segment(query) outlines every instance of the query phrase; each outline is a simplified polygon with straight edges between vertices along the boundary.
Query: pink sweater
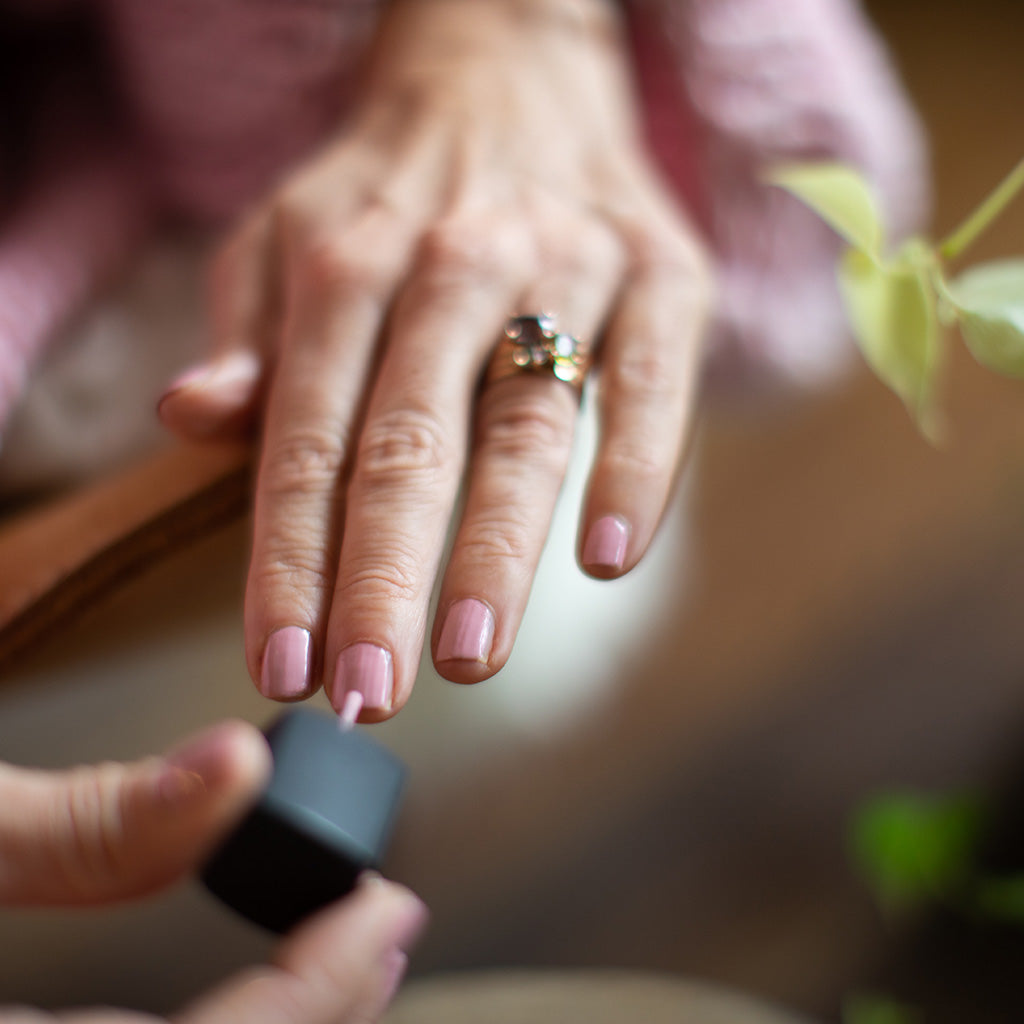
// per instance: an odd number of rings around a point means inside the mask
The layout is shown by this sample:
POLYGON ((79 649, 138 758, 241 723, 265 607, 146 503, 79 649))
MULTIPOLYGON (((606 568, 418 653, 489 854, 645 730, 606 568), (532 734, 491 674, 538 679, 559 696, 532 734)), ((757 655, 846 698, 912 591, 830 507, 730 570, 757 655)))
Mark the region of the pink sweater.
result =
MULTIPOLYGON (((720 298, 712 336, 713 370, 730 382, 814 382, 843 360, 846 336, 834 280, 835 236, 793 200, 758 183, 759 171, 775 161, 830 157, 861 166, 876 186, 895 237, 921 222, 927 201, 923 136, 877 39, 853 0, 626 0, 637 76, 653 153, 705 234, 718 263, 720 298)), ((379 17, 380 0, 0 0, 4 4, 38 10, 91 2, 104 19, 133 126, 132 157, 111 142, 79 143, 75 154, 54 152, 19 207, 0 226, 0 427, 45 344, 139 241, 155 210, 168 207, 202 221, 226 221, 261 196, 331 130, 354 97, 358 65, 379 17)))

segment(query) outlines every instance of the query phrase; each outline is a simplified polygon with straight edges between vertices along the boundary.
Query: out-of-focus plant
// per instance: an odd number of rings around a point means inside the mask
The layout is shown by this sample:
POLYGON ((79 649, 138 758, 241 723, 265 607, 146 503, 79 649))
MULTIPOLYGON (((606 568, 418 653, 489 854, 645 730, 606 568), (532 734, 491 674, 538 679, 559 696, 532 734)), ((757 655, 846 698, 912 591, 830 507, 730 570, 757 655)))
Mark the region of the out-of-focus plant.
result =
POLYGON ((775 168, 766 179, 791 193, 819 214, 848 244, 839 264, 839 283, 850 323, 863 355, 878 377, 902 399, 923 433, 934 441, 940 434, 941 420, 936 402, 937 379, 944 361, 947 338, 943 328, 956 324, 970 352, 982 364, 1004 375, 1024 378, 1024 257, 979 264, 951 278, 948 264, 962 256, 1024 186, 1024 160, 947 238, 935 245, 923 237, 912 237, 892 252, 888 249, 880 210, 869 185, 855 169, 838 163, 793 164, 775 168))
POLYGON ((980 847, 991 826, 991 809, 981 798, 970 795, 935 795, 908 793, 887 793, 866 801, 857 811, 851 826, 850 845, 852 856, 883 910, 899 913, 937 904, 970 917, 1024 926, 1024 874, 990 875, 978 867, 980 847))
POLYGON ((891 914, 909 911, 930 903, 959 904, 964 897, 966 888, 973 883, 975 856, 989 820, 987 808, 980 799, 969 795, 937 796, 892 792, 873 797, 859 808, 852 823, 850 845, 853 858, 882 908, 891 914))
MULTIPOLYGON (((838 163, 795 164, 777 167, 767 175, 767 181, 790 192, 822 217, 848 244, 837 266, 840 289, 852 331, 870 368, 900 398, 925 436, 935 442, 941 435, 941 418, 937 403, 937 386, 948 343, 947 328, 955 326, 977 362, 1005 376, 1024 378, 1024 256, 980 264, 950 276, 950 264, 958 260, 1024 187, 1024 160, 948 237, 936 244, 916 235, 892 251, 887 244, 881 214, 868 182, 853 168, 838 163)), ((891 914, 938 904, 969 917, 1024 925, 1024 874, 994 878, 978 870, 977 855, 990 818, 986 803, 974 797, 889 793, 868 801, 858 810, 851 831, 851 853, 882 908, 891 914)), ((857 995, 846 1001, 843 1024, 919 1024, 924 1020, 915 1009, 881 996, 857 995)))
POLYGON ((844 1024, 924 1024, 924 1020, 918 1011, 911 1007, 881 996, 861 994, 850 998, 844 1003, 842 1020, 844 1024))
MULTIPOLYGON (((982 871, 978 863, 980 849, 991 824, 991 809, 985 801, 971 794, 939 795, 889 792, 870 799, 859 807, 851 824, 849 843, 852 857, 884 912, 896 914, 939 905, 970 920, 999 922, 1024 927, 1024 874, 997 876, 982 871)), ((913 1008, 880 996, 856 995, 844 1005, 843 1024, 926 1024, 925 1018, 913 1008)))

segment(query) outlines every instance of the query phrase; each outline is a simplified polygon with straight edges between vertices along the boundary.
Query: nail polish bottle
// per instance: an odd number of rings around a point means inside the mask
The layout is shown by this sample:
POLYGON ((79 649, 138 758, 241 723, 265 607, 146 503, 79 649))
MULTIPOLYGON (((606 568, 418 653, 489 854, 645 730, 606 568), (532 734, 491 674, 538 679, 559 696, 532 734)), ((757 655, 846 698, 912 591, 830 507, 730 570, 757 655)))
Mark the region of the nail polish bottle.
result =
POLYGON ((251 921, 279 933, 286 932, 305 917, 351 892, 361 872, 378 867, 383 859, 400 804, 407 769, 397 757, 358 728, 340 729, 336 718, 303 708, 290 710, 275 720, 265 733, 274 759, 271 780, 254 807, 207 861, 200 877, 210 892, 251 921))

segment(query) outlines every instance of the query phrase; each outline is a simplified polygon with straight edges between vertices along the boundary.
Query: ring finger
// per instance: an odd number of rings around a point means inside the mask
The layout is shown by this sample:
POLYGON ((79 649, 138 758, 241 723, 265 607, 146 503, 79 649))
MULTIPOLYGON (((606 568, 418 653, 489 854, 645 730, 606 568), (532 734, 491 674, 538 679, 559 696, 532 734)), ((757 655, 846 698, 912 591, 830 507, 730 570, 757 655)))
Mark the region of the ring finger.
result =
MULTIPOLYGON (((484 385, 479 401, 469 486, 465 507, 441 591, 433 634, 433 658, 440 673, 455 682, 472 683, 487 678, 503 666, 514 643, 569 460, 578 405, 577 391, 546 371, 515 373, 484 385)), ((543 311, 557 311, 557 326, 572 333, 584 347, 593 347, 616 292, 622 265, 617 246, 602 229, 563 231, 559 237, 573 239, 573 252, 543 268, 540 279, 521 296, 519 312, 529 317, 543 311)))

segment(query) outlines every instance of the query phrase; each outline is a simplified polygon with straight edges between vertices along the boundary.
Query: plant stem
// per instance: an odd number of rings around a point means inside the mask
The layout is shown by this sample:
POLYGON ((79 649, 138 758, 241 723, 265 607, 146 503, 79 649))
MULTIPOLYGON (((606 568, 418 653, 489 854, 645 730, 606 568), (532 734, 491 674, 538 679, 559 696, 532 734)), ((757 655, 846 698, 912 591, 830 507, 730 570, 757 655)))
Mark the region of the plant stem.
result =
POLYGON ((1011 201, 1024 184, 1024 160, 1021 160, 1005 179, 996 188, 967 218, 963 223, 940 244, 939 251, 944 259, 952 260, 961 255, 966 248, 974 242, 1011 201))

